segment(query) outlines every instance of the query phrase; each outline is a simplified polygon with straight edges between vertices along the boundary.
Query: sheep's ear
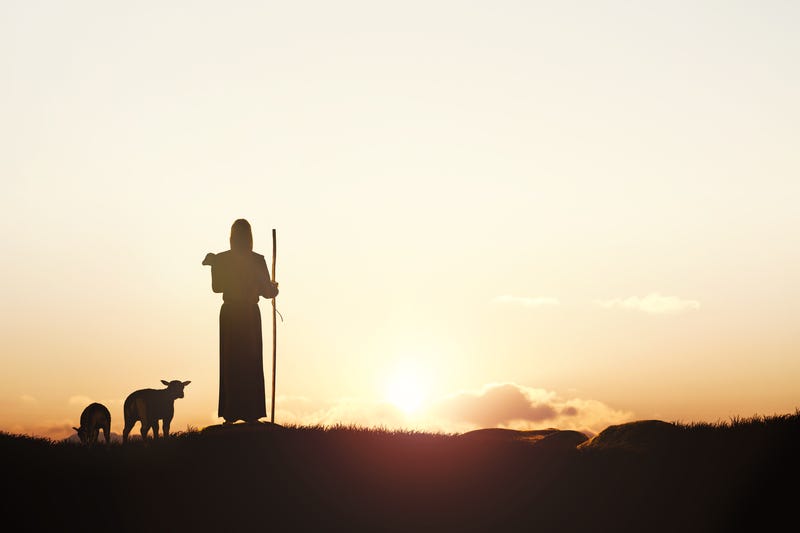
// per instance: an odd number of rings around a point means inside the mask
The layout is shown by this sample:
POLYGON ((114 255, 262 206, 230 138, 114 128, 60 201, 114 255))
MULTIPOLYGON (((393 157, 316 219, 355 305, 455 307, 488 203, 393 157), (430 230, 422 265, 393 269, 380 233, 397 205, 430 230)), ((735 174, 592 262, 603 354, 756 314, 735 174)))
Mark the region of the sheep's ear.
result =
POLYGON ((169 386, 169 382, 162 379, 161 382, 163 385, 168 386, 169 386))
POLYGON ((192 382, 190 381, 185 381, 184 383, 183 381, 183 385, 184 387, 189 385, 192 382))

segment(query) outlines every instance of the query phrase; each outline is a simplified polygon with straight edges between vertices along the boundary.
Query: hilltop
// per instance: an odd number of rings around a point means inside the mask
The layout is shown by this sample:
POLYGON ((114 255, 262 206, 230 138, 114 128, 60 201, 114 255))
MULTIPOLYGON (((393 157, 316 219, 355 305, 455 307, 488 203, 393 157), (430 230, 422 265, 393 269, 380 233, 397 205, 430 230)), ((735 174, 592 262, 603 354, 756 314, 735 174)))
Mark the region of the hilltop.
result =
POLYGON ((436 434, 351 427, 284 427, 272 424, 217 426, 178 433, 166 440, 84 447, 71 443, 0 433, 0 453, 5 481, 12 489, 3 504, 7 516, 25 511, 26 523, 35 532, 57 528, 126 531, 223 531, 246 530, 297 531, 645 531, 720 532, 760 530, 793 518, 798 491, 793 485, 800 471, 795 447, 800 431, 800 413, 788 415, 739 419, 717 424, 681 424, 648 419, 610 427, 594 436, 554 429, 521 432, 492 428, 461 434, 436 434))

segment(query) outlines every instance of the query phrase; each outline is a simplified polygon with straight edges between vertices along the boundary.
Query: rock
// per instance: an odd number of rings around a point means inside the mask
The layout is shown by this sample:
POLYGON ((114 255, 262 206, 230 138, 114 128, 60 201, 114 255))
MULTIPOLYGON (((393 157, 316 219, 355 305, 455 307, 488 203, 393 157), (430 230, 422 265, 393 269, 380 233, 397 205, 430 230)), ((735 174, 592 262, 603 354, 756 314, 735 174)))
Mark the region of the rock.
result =
POLYGON ((516 430, 501 428, 485 428, 467 432, 460 435, 459 437, 477 441, 494 442, 521 440, 530 441, 537 441, 551 434, 559 432, 557 429, 527 430, 516 430))
POLYGON ((624 449, 634 451, 641 451, 662 449, 667 449, 681 439, 683 432, 681 428, 675 424, 657 420, 641 420, 618 425, 610 426, 594 437, 579 445, 579 448, 604 449, 624 449))
POLYGON ((533 444, 537 450, 554 451, 559 451, 574 450, 581 444, 587 441, 589 437, 583 433, 571 430, 563 430, 547 435, 533 444))
POLYGON ((255 422, 251 423, 218 424, 205 427, 200 432, 206 434, 224 435, 235 434, 260 433, 286 430, 286 428, 278 424, 267 422, 255 422))

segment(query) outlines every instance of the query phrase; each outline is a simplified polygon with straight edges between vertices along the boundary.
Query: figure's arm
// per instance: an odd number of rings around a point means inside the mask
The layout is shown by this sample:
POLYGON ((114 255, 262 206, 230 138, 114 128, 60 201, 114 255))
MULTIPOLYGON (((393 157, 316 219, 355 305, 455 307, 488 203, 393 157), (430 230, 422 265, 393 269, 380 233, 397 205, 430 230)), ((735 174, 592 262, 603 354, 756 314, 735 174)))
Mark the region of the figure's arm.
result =
POLYGON ((273 281, 269 280, 264 292, 260 295, 264 297, 264 298, 271 299, 276 297, 279 293, 278 282, 273 281))
POLYGON ((212 253, 208 253, 205 257, 202 264, 207 266, 211 266, 212 282, 212 291, 215 293, 220 293, 224 292, 223 281, 223 277, 216 267, 217 263, 216 258, 216 254, 212 253))
POLYGON ((269 270, 263 255, 260 260, 261 265, 260 265, 263 275, 263 279, 259 289, 259 295, 267 299, 271 299, 277 296, 279 291, 277 282, 271 280, 269 270))

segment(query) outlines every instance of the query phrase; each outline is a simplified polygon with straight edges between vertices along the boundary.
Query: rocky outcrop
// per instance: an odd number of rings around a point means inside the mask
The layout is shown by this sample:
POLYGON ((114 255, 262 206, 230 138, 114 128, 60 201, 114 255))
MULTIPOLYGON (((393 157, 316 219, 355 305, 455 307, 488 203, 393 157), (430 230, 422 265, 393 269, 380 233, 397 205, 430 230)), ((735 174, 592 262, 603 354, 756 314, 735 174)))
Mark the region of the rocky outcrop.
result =
POLYGON ((683 428, 675 424, 658 420, 641 420, 618 425, 610 426, 594 437, 579 445, 580 449, 618 449, 641 452, 651 450, 663 450, 675 445, 681 440, 685 432, 683 428))

